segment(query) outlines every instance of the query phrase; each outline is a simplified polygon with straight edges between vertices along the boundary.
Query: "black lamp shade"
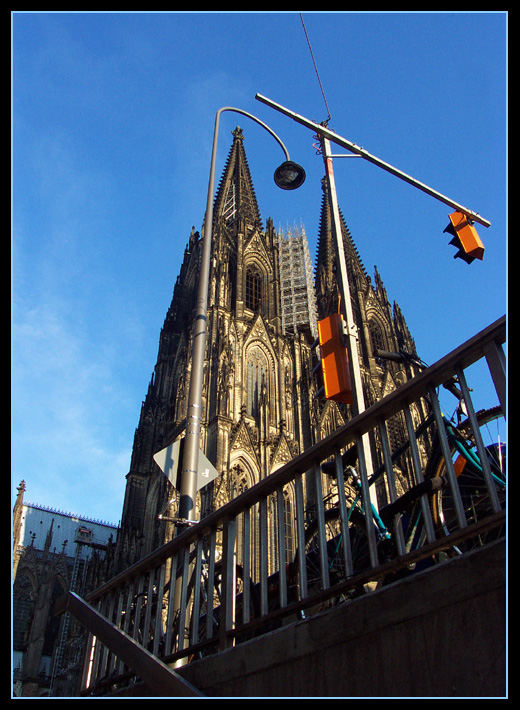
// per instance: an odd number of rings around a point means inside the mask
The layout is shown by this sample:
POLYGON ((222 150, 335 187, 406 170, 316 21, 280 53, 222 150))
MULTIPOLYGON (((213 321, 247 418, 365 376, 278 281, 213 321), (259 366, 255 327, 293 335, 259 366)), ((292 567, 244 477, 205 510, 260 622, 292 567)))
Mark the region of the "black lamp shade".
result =
POLYGON ((284 161, 276 170, 274 174, 274 180, 277 186, 286 190, 291 190, 299 188, 305 180, 306 175, 303 167, 291 161, 284 161))

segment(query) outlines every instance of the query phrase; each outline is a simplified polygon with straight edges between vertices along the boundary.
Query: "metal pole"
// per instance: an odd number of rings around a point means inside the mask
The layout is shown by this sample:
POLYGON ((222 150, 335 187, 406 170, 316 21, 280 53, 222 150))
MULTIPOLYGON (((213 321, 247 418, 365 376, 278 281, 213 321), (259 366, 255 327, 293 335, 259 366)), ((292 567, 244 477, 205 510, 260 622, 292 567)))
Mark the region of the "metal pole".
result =
MULTIPOLYGON (((325 168, 336 250, 338 286, 340 290, 342 305, 345 317, 347 333, 347 348, 351 372, 354 414, 361 414, 365 408, 358 349, 358 329, 355 323, 351 299, 345 255, 333 168, 333 162, 330 152, 330 141, 324 137, 320 137, 325 168)), ((368 433, 362 435, 361 442, 363 449, 368 478, 373 473, 373 466, 368 433)), ((370 498, 377 509, 377 501, 374 486, 370 491, 370 498)))
MULTIPOLYGON (((259 119, 244 110, 232 107, 223 107, 216 111, 209 180, 203 235, 203 244, 199 284, 193 328, 192 363, 187 410, 184 448, 180 471, 180 496, 176 526, 176 534, 194 521, 195 503, 197 488, 197 474, 199 459, 201 427, 203 374, 207 326, 208 293, 212 235, 215 174, 220 116, 225 111, 232 111, 249 117, 268 131, 280 145, 288 162, 290 155, 285 145, 272 129, 259 119)), ((182 622, 184 617, 182 599, 183 582, 185 574, 175 584, 173 596, 173 605, 179 624, 179 647, 182 647, 184 630, 182 622)), ((185 657, 176 662, 175 667, 180 667, 188 661, 185 657)))
POLYGON ((215 173, 219 125, 221 112, 232 111, 249 117, 268 131, 281 146, 287 161, 290 160, 289 152, 281 140, 268 125, 244 110, 232 107, 222 107, 216 112, 204 229, 204 234, 200 276, 195 318, 193 327, 192 364, 186 422, 186 430, 180 482, 180 497, 177 529, 181 528, 194 519, 198 461, 200 444, 203 371, 206 340, 209 274, 211 251, 215 173))
POLYGON ((326 138, 383 169, 458 211, 462 212, 472 220, 481 224, 486 227, 490 226, 490 222, 471 210, 459 204, 450 198, 442 194, 368 152, 361 147, 342 137, 327 128, 304 117, 257 93, 254 98, 277 110, 301 124, 316 131, 321 139, 326 138))

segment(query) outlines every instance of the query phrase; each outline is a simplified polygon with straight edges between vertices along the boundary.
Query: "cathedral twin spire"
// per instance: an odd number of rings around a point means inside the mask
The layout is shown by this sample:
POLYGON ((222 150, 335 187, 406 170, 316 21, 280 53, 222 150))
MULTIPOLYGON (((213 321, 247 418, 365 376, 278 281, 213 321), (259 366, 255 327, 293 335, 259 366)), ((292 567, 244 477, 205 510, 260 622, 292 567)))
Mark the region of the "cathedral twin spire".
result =
POLYGON ((238 125, 232 133, 234 139, 215 198, 214 213, 216 219, 220 218, 227 222, 235 221, 240 216, 250 224, 259 226, 261 221, 260 213, 243 144, 243 131, 238 125))
MULTIPOLYGON (((282 294, 293 288, 293 309, 303 307, 303 299, 296 299, 298 284, 290 285, 281 265, 285 245, 269 217, 264 230, 243 143, 243 131, 237 126, 233 132, 233 141, 214 200, 214 221, 207 324, 207 342, 202 399, 203 421, 201 448, 219 473, 222 491, 236 474, 249 487, 271 473, 274 468, 334 430, 349 412, 340 413, 335 402, 318 402, 315 396, 318 388, 312 374, 313 327, 293 319, 291 311, 283 312, 282 294), (249 446, 242 445, 238 432, 247 430, 249 446)), ((133 557, 133 541, 141 540, 135 555, 144 554, 163 542, 167 533, 158 517, 170 495, 164 475, 153 462, 153 455, 183 434, 191 364, 190 360, 193 314, 203 240, 198 232, 192 229, 161 333, 157 362, 136 430, 128 477, 116 559, 122 564, 127 554, 133 557)), ((384 374, 372 355, 375 345, 391 351, 411 340, 400 311, 392 317, 382 282, 376 272, 376 289, 372 285, 342 217, 343 239, 361 355, 364 383, 370 391, 369 402, 382 395, 384 374)), ((315 274, 317 317, 322 318, 338 308, 335 278, 335 253, 328 196, 324 185, 315 274)), ((224 503, 216 494, 205 498, 204 506, 224 503)), ((310 266, 302 271, 302 278, 308 273, 312 288, 312 271, 310 266)), ((296 269, 291 260, 290 273, 296 278, 296 269)))

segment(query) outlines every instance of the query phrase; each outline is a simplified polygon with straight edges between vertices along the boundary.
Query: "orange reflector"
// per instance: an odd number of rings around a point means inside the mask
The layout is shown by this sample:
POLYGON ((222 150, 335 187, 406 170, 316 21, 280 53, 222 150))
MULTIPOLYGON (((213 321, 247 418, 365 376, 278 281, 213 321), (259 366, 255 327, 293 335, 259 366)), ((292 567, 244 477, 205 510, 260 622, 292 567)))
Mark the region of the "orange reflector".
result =
POLYGON ((454 468, 456 475, 456 476, 460 476, 464 469, 466 464, 466 459, 462 456, 460 454, 454 462, 454 468))
POLYGON ((348 354, 344 339, 344 322, 340 314, 335 313, 318 322, 318 329, 321 354, 321 360, 325 393, 325 398, 352 405, 353 400, 348 354))

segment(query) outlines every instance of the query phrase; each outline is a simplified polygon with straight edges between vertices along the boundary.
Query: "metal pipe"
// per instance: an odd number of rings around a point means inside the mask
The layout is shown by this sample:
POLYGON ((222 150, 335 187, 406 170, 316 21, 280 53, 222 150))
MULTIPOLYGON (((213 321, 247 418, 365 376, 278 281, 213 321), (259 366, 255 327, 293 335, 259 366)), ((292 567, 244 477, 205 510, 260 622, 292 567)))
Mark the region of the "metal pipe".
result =
POLYGON ((502 346, 497 342, 493 341, 484 346, 484 352, 491 377, 501 406, 504 419, 507 417, 507 399, 506 376, 506 366, 505 355, 502 346))
POLYGON ((321 139, 326 138, 381 168, 451 207, 467 215, 470 219, 488 228, 491 223, 478 214, 412 177, 395 167, 368 152, 361 147, 342 137, 320 124, 316 123, 257 93, 255 97, 258 100, 275 109, 299 123, 317 132, 321 139))
POLYGON ((358 455, 359 475, 361 486, 363 510, 365 518, 367 539, 369 548, 370 562, 372 567, 376 567, 378 563, 377 543, 373 513, 370 497, 370 490, 366 466, 364 449, 362 438, 359 434, 356 439, 356 443, 358 455))
POLYGON ((287 604, 287 588, 286 565, 285 527, 285 505, 283 488, 280 488, 276 494, 277 524, 277 531, 279 558, 279 597, 280 607, 285 607, 287 604))
POLYGON ((458 486, 457 477, 453 465, 452 456, 440 407, 436 392, 431 390, 429 394, 433 409, 441 448, 446 467, 447 475, 453 499, 454 506, 458 524, 461 529, 467 527, 467 521, 459 487, 458 486))
POLYGON ((251 590, 250 586, 251 572, 251 560, 250 537, 250 510, 246 509, 242 514, 243 545, 242 554, 243 584, 243 623, 248 623, 250 620, 250 602, 251 590))
MULTIPOLYGON (((390 499, 392 503, 397 499, 396 484, 391 452, 385 420, 381 418, 378 422, 378 427, 382 450, 385 470, 390 499)), ((393 522, 393 529, 398 553, 401 557, 405 552, 405 545, 403 532, 401 523, 400 516, 395 516, 393 522)))
MULTIPOLYGON (((330 143, 328 139, 322 137, 321 141, 325 167, 331 213, 336 255, 338 284, 341 298, 341 306, 344 312, 347 332, 346 343, 352 376, 351 381, 353 398, 354 414, 361 414, 365 409, 365 405, 358 349, 358 329, 354 319, 345 254, 333 167, 333 162, 330 156, 330 143)), ((367 474, 369 478, 373 471, 372 457, 368 435, 364 433, 361 438, 367 474)), ((370 498, 373 504, 377 508, 376 492, 374 487, 370 492, 370 498)))
POLYGON ((298 547, 297 551, 299 582, 299 599, 307 597, 307 577, 305 551, 304 509, 303 496, 303 487, 301 474, 297 474, 294 480, 295 487, 296 507, 296 518, 297 540, 298 547))
POLYGON ((479 425, 469 391, 464 372, 461 367, 457 373, 458 379, 460 384, 473 432, 473 435, 482 467, 483 476, 489 493, 492 508, 493 512, 499 512, 501 508, 495 484, 493 480, 488 457, 482 438, 479 425))
POLYGON ((348 522, 348 516, 346 502, 344 477, 341 453, 337 450, 334 455, 335 459, 335 469, 337 481, 338 501, 338 505, 340 513, 340 520, 343 549, 343 554, 345 566, 345 576, 348 577, 353 574, 353 565, 348 522))
POLYGON ((262 497, 259 502, 259 516, 260 552, 259 556, 260 588, 260 612, 262 616, 268 613, 268 584, 267 580, 268 574, 268 555, 267 551, 268 543, 267 499, 266 497, 262 497))
POLYGON ((244 110, 232 107, 222 107, 216 112, 204 228, 203 248, 195 318, 193 327, 192 364, 187 411, 185 439, 181 470, 180 498, 178 515, 179 521, 189 521, 194 519, 197 473, 200 443, 203 372, 207 325, 207 312, 213 217, 214 186, 220 116, 225 111, 237 112, 250 118, 260 125, 272 135, 282 148, 287 161, 290 160, 289 152, 283 142, 272 129, 259 119, 244 110))
POLYGON ((321 468, 319 463, 314 463, 313 470, 316 494, 316 508, 318 527, 318 543, 321 577, 321 589, 327 589, 330 585, 329 567, 326 532, 324 504, 321 477, 321 468))
MULTIPOLYGON (((409 407, 405 405, 404 410, 404 414, 410 443, 410 447, 416 484, 421 484, 424 480, 416 437, 409 407)), ((435 533, 428 498, 426 494, 421 496, 421 507, 428 543, 432 543, 435 539, 435 533)))

